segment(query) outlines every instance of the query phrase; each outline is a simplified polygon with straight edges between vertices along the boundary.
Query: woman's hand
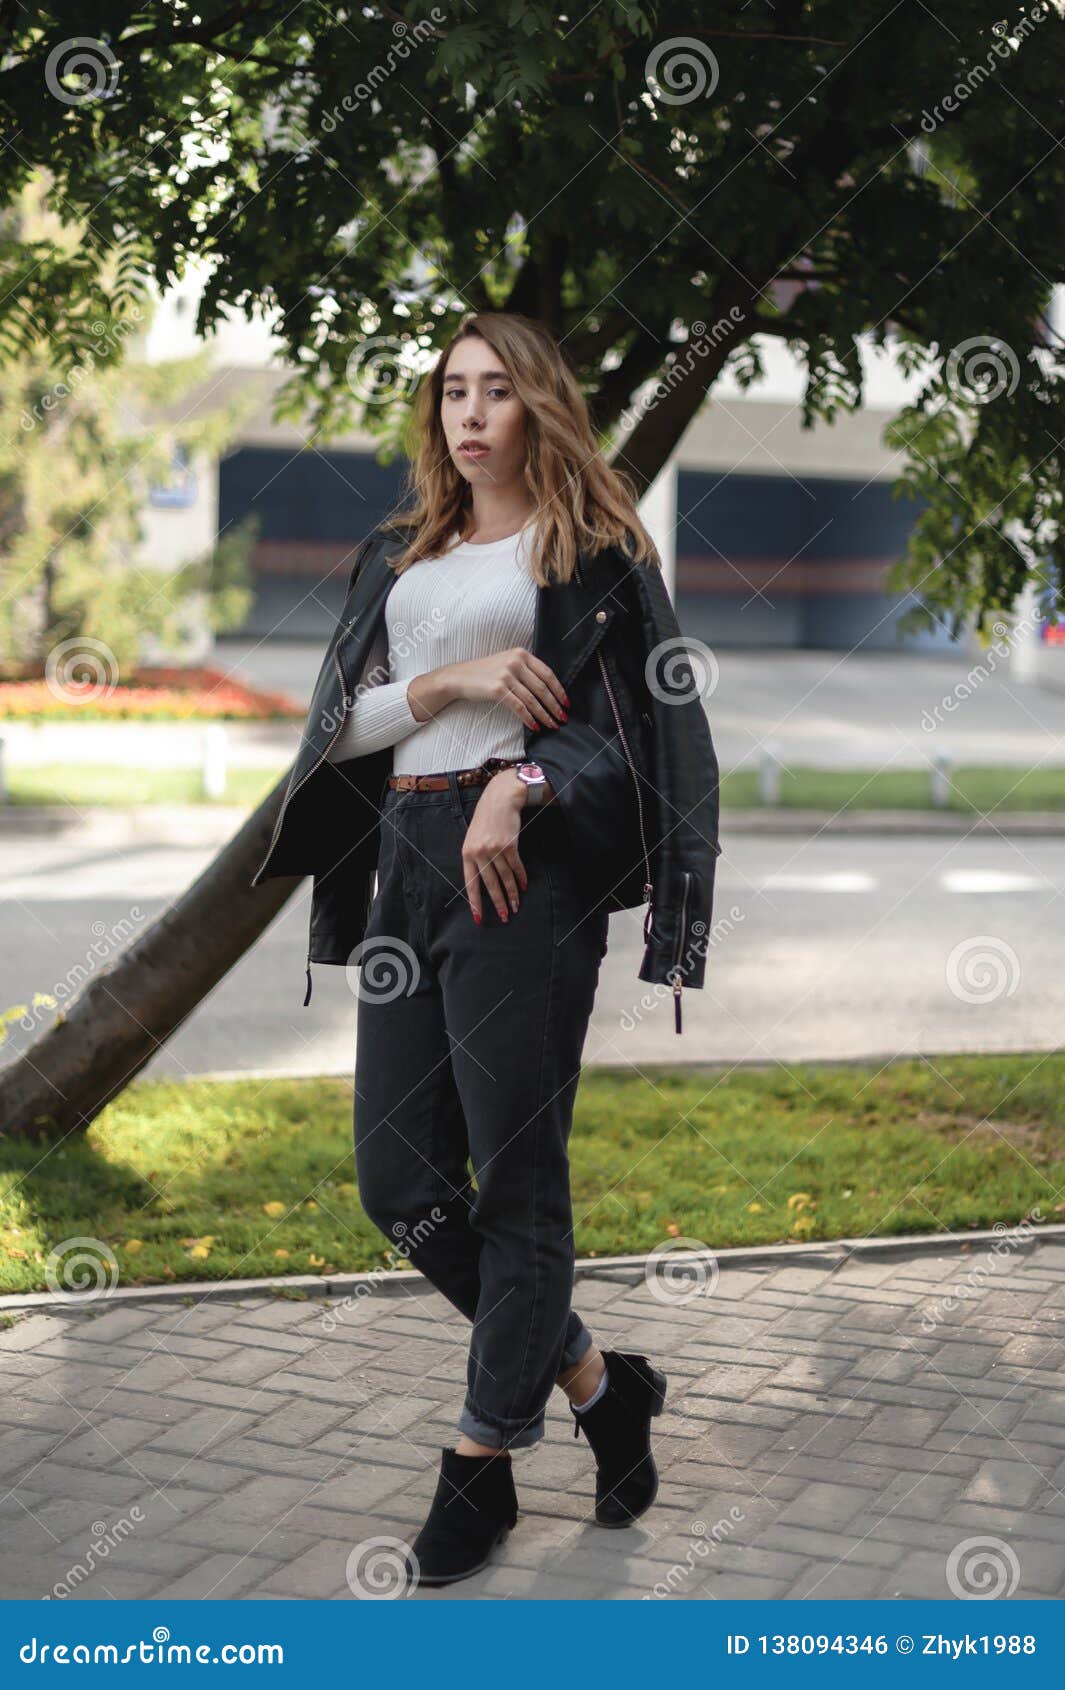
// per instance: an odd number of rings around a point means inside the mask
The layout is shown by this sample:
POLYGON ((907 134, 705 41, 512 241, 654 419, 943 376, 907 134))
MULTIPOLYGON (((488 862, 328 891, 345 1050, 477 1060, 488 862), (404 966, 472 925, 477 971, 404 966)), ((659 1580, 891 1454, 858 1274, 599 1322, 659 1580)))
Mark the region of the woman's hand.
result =
POLYGON ((453 697, 503 704, 514 713, 525 726, 536 729, 561 725, 567 718, 569 700, 560 681, 548 664, 523 647, 517 646, 490 656, 444 667, 453 697))
POLYGON ((525 891, 528 883, 526 872, 517 848, 522 813, 528 791, 511 769, 502 770, 488 781, 472 815, 463 844, 462 859, 465 884, 474 922, 482 921, 481 880, 503 922, 508 920, 507 901, 515 914, 518 908, 518 890, 525 891))

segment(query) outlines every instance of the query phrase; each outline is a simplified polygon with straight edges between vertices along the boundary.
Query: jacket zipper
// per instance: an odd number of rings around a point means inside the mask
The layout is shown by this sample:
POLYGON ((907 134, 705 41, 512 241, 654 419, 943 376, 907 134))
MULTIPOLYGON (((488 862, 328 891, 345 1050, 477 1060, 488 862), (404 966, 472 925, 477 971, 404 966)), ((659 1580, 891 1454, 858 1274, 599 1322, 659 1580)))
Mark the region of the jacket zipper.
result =
POLYGON ((679 973, 682 948, 686 931, 686 920, 689 890, 692 876, 690 870, 682 870, 684 882, 676 950, 673 966, 674 975, 673 984, 675 1015, 675 1032, 681 1034, 681 1003, 682 981, 679 973))
POLYGON ((610 701, 618 732, 632 776, 637 805, 642 848, 645 866, 644 896, 647 901, 653 896, 653 890, 646 841, 642 803, 639 787, 639 782, 622 725, 620 715, 607 673, 603 655, 600 649, 597 653, 602 679, 610 701))
MULTIPOLYGON (((602 677, 633 782, 637 805, 641 842, 645 868, 644 899, 649 902, 654 894, 646 841, 643 810, 638 777, 624 732, 617 704, 607 673, 602 651, 598 648, 596 653, 602 677)), ((648 924, 652 918, 650 907, 644 923, 644 939, 648 937, 648 924)), ((584 585, 578 560, 575 571, 579 581, 584 585)))

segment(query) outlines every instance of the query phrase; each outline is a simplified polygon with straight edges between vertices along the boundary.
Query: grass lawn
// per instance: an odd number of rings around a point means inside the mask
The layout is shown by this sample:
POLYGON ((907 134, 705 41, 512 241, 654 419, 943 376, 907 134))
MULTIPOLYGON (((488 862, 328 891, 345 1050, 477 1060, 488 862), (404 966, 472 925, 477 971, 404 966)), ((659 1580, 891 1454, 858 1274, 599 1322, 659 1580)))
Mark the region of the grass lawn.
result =
MULTIPOLYGON (((137 769, 112 765, 50 764, 31 767, 16 765, 9 770, 8 781, 11 803, 144 804, 159 802, 212 802, 204 799, 198 770, 137 769)), ((920 771, 826 770, 796 768, 782 771, 780 808, 848 809, 931 809, 929 777, 920 771)), ((952 774, 953 788, 947 809, 965 813, 1005 810, 1065 810, 1065 769, 1043 768, 1030 771, 1013 768, 958 767, 952 774)), ((222 802, 252 805, 260 800, 285 771, 281 764, 275 769, 232 769, 222 802)), ((722 774, 721 799, 723 808, 759 808, 756 772, 740 771, 722 774)))
MULTIPOLYGON (((647 1074, 589 1069, 581 1081, 570 1148, 578 1257, 639 1252, 679 1236, 716 1247, 984 1227, 1025 1217, 1061 1222, 1065 1179, 1065 1054, 898 1061, 879 1071, 848 1065, 742 1070, 657 1068, 647 1074)), ((386 1239, 361 1215, 353 1168, 350 1081, 316 1079, 184 1083, 134 1082, 84 1136, 53 1147, 0 1139, 0 1291, 46 1290, 48 1254, 66 1239, 97 1239, 114 1255, 121 1285, 371 1269, 397 1265, 386 1239)))
MULTIPOLYGON (((826 770, 798 767, 781 769, 779 805, 772 808, 857 809, 930 809, 930 774, 919 770, 826 770)), ((1044 767, 1033 769, 959 766, 950 772, 949 802, 942 808, 963 813, 987 813, 997 810, 1065 810, 1065 768, 1044 767)), ((721 801, 724 808, 760 808, 756 771, 739 770, 721 775, 721 801)))
POLYGON ((35 766, 16 765, 7 772, 10 802, 17 805, 86 804, 125 806, 136 804, 197 803, 256 806, 284 773, 286 768, 234 768, 228 772, 225 790, 220 801, 205 798, 199 769, 155 769, 84 764, 44 764, 35 766))

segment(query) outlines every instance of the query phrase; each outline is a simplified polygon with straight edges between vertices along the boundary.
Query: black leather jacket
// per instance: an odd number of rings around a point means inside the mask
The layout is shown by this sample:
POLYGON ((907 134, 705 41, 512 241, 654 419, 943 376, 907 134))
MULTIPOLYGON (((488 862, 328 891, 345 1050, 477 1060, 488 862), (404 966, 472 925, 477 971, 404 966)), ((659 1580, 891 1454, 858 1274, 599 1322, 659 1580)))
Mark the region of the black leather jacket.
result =
MULTIPOLYGON (((659 568, 632 563, 622 550, 612 549, 580 556, 573 580, 538 588, 533 652, 554 670, 572 702, 567 722, 560 728, 524 728, 524 755, 544 767, 564 814, 589 906, 615 910, 648 904, 639 980, 672 987, 677 1033, 681 1032, 680 987, 703 987, 719 844, 718 766, 704 707, 684 664, 687 687, 675 698, 662 697, 661 667, 684 655, 679 626, 659 568)), ((268 853, 250 885, 278 876, 313 875, 305 1004, 311 996, 310 963, 345 965, 363 935, 373 894, 379 842, 379 810, 392 764, 392 746, 333 765, 325 755, 365 672, 394 576, 388 560, 399 556, 407 541, 385 523, 359 547, 341 614, 325 655, 268 853)))

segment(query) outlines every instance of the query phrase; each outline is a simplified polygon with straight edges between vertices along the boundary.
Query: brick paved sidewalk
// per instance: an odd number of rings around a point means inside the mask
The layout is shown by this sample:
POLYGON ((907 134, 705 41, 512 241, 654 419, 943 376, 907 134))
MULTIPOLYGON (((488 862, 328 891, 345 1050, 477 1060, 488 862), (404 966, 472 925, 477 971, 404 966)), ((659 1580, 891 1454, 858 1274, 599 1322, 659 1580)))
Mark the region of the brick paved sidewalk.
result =
MULTIPOLYGON (((574 1299, 603 1346, 645 1350, 670 1376, 666 1413, 654 1425, 662 1482, 657 1503, 635 1528, 607 1533, 590 1522, 594 1467, 559 1392, 550 1406, 546 1439, 514 1457, 521 1510, 518 1525, 487 1571, 449 1589, 416 1591, 414 1600, 513 1598, 952 1597, 969 1588, 1032 1599, 1065 1595, 1065 1244, 1041 1243, 995 1258, 987 1248, 811 1266, 726 1266, 711 1293, 654 1294, 641 1276, 580 1278, 574 1299)), ((6 1597, 42 1598, 56 1587, 77 1598, 354 1598, 346 1576, 353 1550, 377 1536, 411 1540, 427 1509, 464 1389, 467 1325, 436 1293, 415 1279, 388 1294, 306 1301, 209 1297, 192 1305, 100 1302, 63 1313, 33 1313, 0 1334, 0 1583, 6 1597)))

